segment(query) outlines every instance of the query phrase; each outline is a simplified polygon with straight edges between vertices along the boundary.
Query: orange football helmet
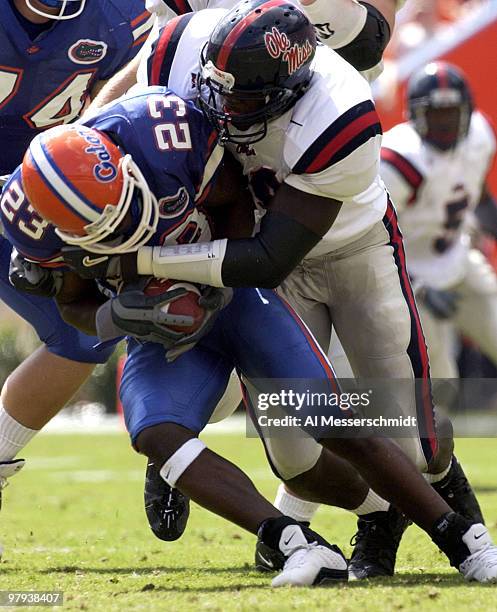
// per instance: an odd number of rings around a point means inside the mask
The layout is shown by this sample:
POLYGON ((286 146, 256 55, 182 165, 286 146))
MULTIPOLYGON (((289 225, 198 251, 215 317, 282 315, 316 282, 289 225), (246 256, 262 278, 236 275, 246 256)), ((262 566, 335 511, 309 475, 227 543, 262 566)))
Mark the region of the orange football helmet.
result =
POLYGON ((54 225, 57 233, 67 244, 79 246, 93 253, 113 254, 135 251, 149 240, 157 227, 158 217, 158 204, 142 173, 129 154, 124 154, 110 138, 100 131, 76 124, 55 127, 36 136, 32 141, 23 159, 21 174, 24 191, 33 208, 45 219, 54 225))

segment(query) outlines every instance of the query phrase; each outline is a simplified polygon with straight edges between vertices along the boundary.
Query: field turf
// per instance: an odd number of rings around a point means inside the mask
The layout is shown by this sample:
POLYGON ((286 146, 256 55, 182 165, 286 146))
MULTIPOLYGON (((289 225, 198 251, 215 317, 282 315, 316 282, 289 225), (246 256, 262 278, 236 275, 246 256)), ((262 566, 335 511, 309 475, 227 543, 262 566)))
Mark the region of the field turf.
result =
MULTIPOLYGON (((62 590, 65 594, 64 610, 169 610, 279 610, 389 611, 398 610, 488 611, 497 609, 497 587, 468 584, 452 569, 423 532, 414 527, 409 528, 400 549, 397 574, 394 578, 319 589, 270 589, 269 577, 252 570, 254 537, 193 504, 188 530, 180 541, 168 545, 156 540, 148 528, 142 505, 142 488, 145 460, 131 451, 125 434, 91 435, 59 435, 45 434, 32 442, 25 455, 29 463, 4 492, 4 503, 0 518, 0 538, 5 549, 0 568, 0 590, 62 590)), ((493 536, 497 538, 497 444, 495 439, 457 441, 458 454, 475 484, 493 536)), ((251 475, 262 492, 272 498, 278 484, 266 466, 259 442, 236 435, 206 435, 205 439, 211 447, 235 461, 251 475)), ((356 527, 353 517, 342 511, 322 507, 312 525, 350 554, 349 541, 356 527)))

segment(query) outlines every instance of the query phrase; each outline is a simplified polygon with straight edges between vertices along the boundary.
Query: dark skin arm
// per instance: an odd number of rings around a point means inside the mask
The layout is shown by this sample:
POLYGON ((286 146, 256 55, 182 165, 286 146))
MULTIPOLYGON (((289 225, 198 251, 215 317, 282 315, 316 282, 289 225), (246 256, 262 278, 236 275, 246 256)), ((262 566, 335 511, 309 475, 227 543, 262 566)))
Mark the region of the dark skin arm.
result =
POLYGON ((213 222, 215 238, 226 238, 233 239, 250 237, 252 233, 254 224, 254 206, 251 194, 248 189, 246 179, 243 175, 241 165, 233 156, 226 151, 223 160, 223 165, 219 173, 213 188, 204 205, 206 211, 213 222))
POLYGON ((106 299, 99 291, 94 281, 84 280, 74 273, 69 271, 64 273, 64 280, 62 288, 56 299, 59 310, 64 321, 83 332, 90 335, 96 335, 95 319, 95 315, 98 308, 106 299))

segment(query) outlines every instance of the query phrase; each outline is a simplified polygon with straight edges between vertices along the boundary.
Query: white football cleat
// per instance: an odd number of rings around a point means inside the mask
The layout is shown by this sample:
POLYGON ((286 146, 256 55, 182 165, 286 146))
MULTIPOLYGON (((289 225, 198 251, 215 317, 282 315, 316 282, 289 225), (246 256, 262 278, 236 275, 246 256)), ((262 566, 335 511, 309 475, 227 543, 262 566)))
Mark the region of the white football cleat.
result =
POLYGON ((281 573, 276 576, 271 583, 273 587, 290 586, 315 586, 338 581, 347 581, 348 577, 347 561, 337 546, 328 547, 317 542, 308 543, 299 525, 289 525, 282 532, 280 543, 280 549, 287 558, 281 573))
POLYGON ((484 583, 493 582, 497 582, 497 546, 494 544, 488 531, 483 524, 473 524, 461 538, 471 553, 459 566, 459 570, 466 580, 484 583))
POLYGON ((6 487, 8 483, 7 480, 9 478, 19 471, 24 467, 25 463, 25 459, 13 459, 15 460, 4 461, 0 461, 0 508, 1 506, 1 490, 6 487))
MULTIPOLYGON (((8 483, 7 479, 12 476, 25 466, 25 459, 16 459, 14 460, 0 462, 0 510, 2 505, 2 489, 6 487, 8 483)), ((0 543, 0 560, 3 553, 3 547, 0 543)))

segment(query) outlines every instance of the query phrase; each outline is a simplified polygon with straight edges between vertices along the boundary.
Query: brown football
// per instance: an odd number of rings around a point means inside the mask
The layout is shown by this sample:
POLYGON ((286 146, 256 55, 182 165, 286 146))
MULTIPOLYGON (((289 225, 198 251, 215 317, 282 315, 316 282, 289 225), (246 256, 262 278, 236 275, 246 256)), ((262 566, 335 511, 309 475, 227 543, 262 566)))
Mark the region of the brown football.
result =
POLYGON ((162 307, 163 312, 173 315, 188 316, 193 319, 192 324, 186 326, 181 324, 168 326, 171 330, 181 332, 192 333, 198 330, 204 319, 206 311, 199 303, 200 291, 194 284, 182 281, 178 281, 170 279, 164 279, 152 278, 144 290, 145 295, 154 296, 160 295, 167 291, 179 288, 184 288, 188 293, 181 297, 162 307))

